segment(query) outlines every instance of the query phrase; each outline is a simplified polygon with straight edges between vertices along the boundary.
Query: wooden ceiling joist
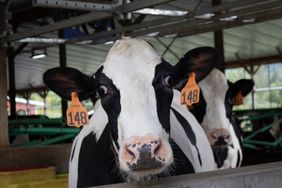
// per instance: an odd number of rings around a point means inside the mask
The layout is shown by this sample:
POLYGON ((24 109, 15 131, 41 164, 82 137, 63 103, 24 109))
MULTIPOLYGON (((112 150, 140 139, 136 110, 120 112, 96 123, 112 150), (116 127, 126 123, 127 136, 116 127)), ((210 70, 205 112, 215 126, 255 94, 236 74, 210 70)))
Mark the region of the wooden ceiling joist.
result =
POLYGON ((225 63, 225 66, 228 68, 232 68, 241 67, 243 64, 244 66, 255 65, 268 64, 281 62, 282 61, 282 57, 279 53, 279 55, 275 55, 269 56, 261 57, 246 59, 240 59, 232 61, 229 61, 225 63))

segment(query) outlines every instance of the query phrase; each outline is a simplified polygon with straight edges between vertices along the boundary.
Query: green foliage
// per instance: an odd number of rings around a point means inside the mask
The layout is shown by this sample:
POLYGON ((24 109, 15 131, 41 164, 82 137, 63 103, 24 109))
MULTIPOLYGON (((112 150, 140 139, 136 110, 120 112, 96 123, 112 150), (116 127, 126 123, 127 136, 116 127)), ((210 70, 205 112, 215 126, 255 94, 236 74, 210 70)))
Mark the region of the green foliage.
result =
POLYGON ((53 92, 50 91, 47 96, 46 101, 46 105, 47 109, 46 114, 48 117, 53 118, 61 117, 62 112, 61 111, 61 98, 53 92))

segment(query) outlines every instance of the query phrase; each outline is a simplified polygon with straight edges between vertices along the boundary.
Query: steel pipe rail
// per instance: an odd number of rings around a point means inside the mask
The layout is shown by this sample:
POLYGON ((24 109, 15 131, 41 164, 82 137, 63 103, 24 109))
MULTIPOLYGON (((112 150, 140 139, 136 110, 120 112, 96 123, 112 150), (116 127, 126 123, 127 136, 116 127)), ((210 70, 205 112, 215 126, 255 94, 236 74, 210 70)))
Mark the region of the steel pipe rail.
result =
POLYGON ((75 134, 65 134, 67 135, 58 136, 54 138, 49 139, 42 141, 32 141, 22 144, 16 146, 25 147, 32 147, 43 146, 59 143, 73 138, 77 135, 75 134))
POLYGON ((41 125, 39 124, 44 125, 64 125, 66 124, 64 119, 62 118, 57 118, 51 119, 45 118, 41 119, 43 118, 39 119, 15 119, 9 120, 9 126, 14 125, 41 125))
POLYGON ((61 128, 39 127, 35 127, 27 128, 22 127, 18 128, 10 128, 9 131, 9 135, 13 136, 16 135, 21 134, 38 135, 48 135, 65 134, 75 134, 79 133, 80 129, 76 128, 61 128))
MULTIPOLYGON (((270 163, 259 165, 250 166, 232 169, 221 170, 208 172, 185 175, 165 178, 161 179, 158 181, 153 181, 147 184, 146 183, 146 188, 208 188, 217 188, 221 187, 236 188, 244 188, 248 187, 253 188, 279 187, 281 187, 282 183, 282 162, 277 162, 273 163, 270 163)), ((124 183, 122 184, 116 184, 101 186, 97 186, 97 188, 137 188, 141 186, 131 183, 124 183)))

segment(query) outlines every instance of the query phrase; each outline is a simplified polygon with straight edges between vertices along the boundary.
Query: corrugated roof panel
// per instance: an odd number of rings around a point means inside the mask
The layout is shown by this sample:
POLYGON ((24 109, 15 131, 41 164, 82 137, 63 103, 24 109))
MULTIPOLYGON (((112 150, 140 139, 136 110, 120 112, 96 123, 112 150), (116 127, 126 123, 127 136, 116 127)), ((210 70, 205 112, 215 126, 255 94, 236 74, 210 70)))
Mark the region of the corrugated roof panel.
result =
MULTIPOLYGON (((234 53, 238 53, 242 59, 278 54, 276 47, 280 47, 282 50, 282 19, 239 27, 224 30, 224 41, 225 57, 226 61, 237 59, 234 53)), ((18 55, 15 60, 16 82, 16 89, 30 88, 30 85, 34 87, 42 85, 42 76, 45 71, 53 67, 59 66, 59 58, 58 45, 47 49, 48 56, 42 59, 34 60, 30 58, 31 53, 23 53, 18 55)), ((95 72, 102 63, 103 63, 108 51, 112 45, 71 45, 67 44, 67 65, 77 68, 86 74, 91 74, 95 72)), ((182 38, 176 38, 170 49, 180 57, 189 50, 201 46, 214 46, 213 36, 213 32, 196 35, 182 38)), ((160 6, 161 7, 175 7, 182 6, 186 9, 191 9, 196 5, 197 1, 196 0, 190 1, 180 0, 175 2, 160 6)), ((161 44, 157 40, 155 37, 142 37, 153 45, 159 54, 162 55, 166 48, 161 44)), ((174 64, 178 60, 169 50, 164 57, 170 62, 174 64)), ((171 42, 172 38, 160 38, 161 41, 167 45, 171 42)), ((210 4, 210 0, 205 0, 201 6, 207 6, 210 4)))

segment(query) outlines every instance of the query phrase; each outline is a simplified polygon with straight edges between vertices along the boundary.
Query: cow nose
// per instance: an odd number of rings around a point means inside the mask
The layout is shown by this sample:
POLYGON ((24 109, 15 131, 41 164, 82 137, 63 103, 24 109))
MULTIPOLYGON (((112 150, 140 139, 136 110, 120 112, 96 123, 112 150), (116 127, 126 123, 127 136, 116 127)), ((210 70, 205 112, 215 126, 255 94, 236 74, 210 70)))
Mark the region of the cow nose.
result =
POLYGON ((158 155, 158 151, 159 152, 161 147, 160 143, 161 143, 160 139, 156 139, 149 141, 146 143, 142 143, 142 146, 140 142, 136 143, 126 144, 125 153, 132 158, 130 159, 133 160, 139 156, 150 156, 154 157, 158 155))
POLYGON ((228 143, 228 139, 230 135, 226 135, 228 136, 220 136, 218 137, 216 143, 215 141, 215 145, 226 145, 228 143))
POLYGON ((172 156, 170 147, 162 138, 154 136, 148 136, 146 137, 135 137, 129 140, 122 145, 120 153, 120 161, 122 161, 125 165, 126 163, 126 168, 129 170, 135 171, 144 170, 155 169, 160 168, 164 166, 170 161, 172 156))
POLYGON ((229 131, 225 129, 217 129, 215 130, 210 133, 209 132, 208 139, 211 145, 218 146, 224 146, 231 143, 231 137, 229 131))

